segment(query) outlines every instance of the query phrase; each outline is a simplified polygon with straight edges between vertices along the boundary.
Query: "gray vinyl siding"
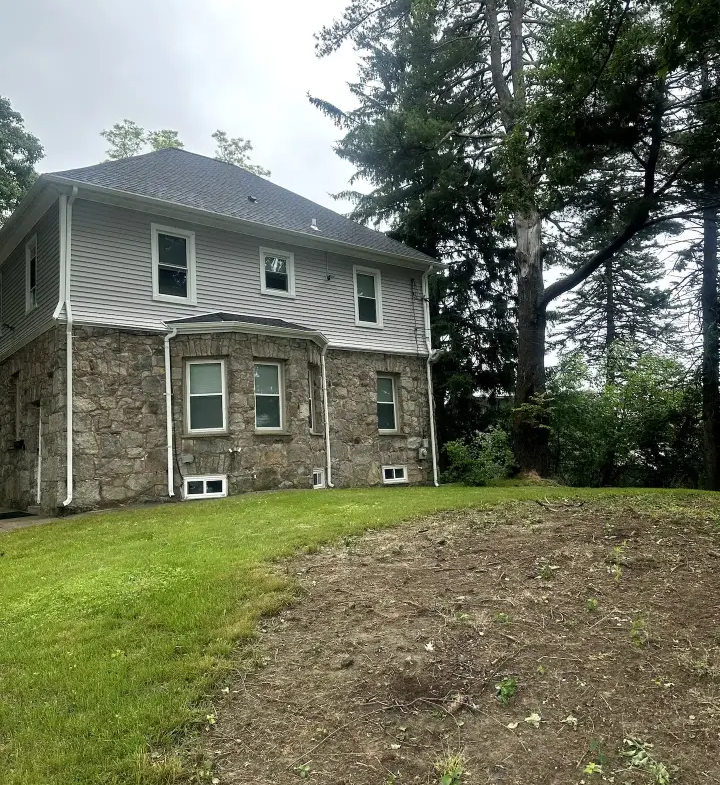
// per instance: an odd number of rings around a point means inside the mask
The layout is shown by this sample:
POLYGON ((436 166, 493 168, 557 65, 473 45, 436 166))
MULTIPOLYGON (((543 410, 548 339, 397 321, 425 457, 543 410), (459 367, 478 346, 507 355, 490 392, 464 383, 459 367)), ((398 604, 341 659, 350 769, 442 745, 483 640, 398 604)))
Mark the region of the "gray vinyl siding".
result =
POLYGON ((0 334, 0 356, 7 356, 54 325, 53 314, 59 299, 59 226, 58 205, 56 201, 12 252, 0 269, 0 321, 3 325, 0 334), (37 307, 26 315, 26 272, 25 245, 36 233, 37 237, 37 307))
POLYGON ((164 321, 218 311, 279 318, 322 331, 334 346, 424 354, 423 306, 420 297, 422 271, 356 260, 349 257, 184 222, 80 199, 74 204, 72 224, 72 264, 71 299, 75 321, 163 331, 164 321), (197 306, 152 300, 151 223, 195 231, 197 306), (380 269, 384 327, 380 329, 355 326, 353 264, 380 269), (261 246, 295 253, 295 300, 261 293, 259 250, 261 246))

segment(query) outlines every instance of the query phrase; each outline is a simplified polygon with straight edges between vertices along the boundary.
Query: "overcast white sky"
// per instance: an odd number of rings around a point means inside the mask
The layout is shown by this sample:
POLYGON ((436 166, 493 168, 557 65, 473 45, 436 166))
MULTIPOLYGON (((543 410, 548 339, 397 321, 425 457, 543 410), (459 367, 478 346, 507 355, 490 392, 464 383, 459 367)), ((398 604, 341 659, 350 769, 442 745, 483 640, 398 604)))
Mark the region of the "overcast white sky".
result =
POLYGON ((336 127, 306 100, 309 92, 347 108, 352 100, 345 84, 355 76, 356 54, 349 48, 321 61, 315 57, 313 33, 340 14, 345 0, 191 0, 22 0, 0 0, 3 44, 0 48, 0 91, 24 117, 27 129, 39 137, 47 152, 38 170, 45 172, 94 164, 104 159, 107 145, 98 132, 127 117, 148 129, 169 128, 178 130, 187 149, 209 156, 215 151, 211 134, 219 127, 232 136, 248 137, 254 144, 253 161, 272 171, 272 181, 340 212, 349 209, 327 195, 344 189, 353 169, 335 155, 331 147, 340 134, 336 127))

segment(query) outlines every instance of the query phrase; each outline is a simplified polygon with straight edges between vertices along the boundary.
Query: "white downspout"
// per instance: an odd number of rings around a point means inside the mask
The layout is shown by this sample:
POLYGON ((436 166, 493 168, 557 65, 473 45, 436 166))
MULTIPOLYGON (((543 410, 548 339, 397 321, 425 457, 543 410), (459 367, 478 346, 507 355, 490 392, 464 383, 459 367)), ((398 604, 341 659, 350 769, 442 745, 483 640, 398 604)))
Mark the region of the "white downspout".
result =
POLYGON ((68 507, 73 499, 73 358, 72 354, 73 344, 72 328, 73 324, 72 308, 70 299, 71 289, 71 252, 72 208, 78 192, 78 187, 74 186, 70 197, 67 201, 66 214, 64 281, 64 301, 66 316, 66 381, 67 385, 66 394, 66 481, 67 497, 63 502, 63 507, 68 507))
POLYGON ((39 422, 38 431, 38 445, 37 468, 36 504, 41 505, 42 469, 42 405, 40 401, 38 404, 38 418, 39 422))
POLYGON ((171 362, 170 355, 170 340, 176 336, 178 327, 174 327, 164 337, 165 388, 166 408, 167 461, 168 495, 173 498, 174 494, 173 435, 171 362))
POLYGON ((321 367, 322 385, 324 418, 325 448, 326 456, 326 486, 333 489, 331 460, 329 415, 327 389, 327 380, 325 359, 329 344, 326 343, 321 352, 321 367))
POLYGON ((431 364, 433 356, 431 332, 429 301, 429 288, 428 277, 433 268, 431 266, 422 276, 422 284, 423 306, 425 325, 425 335, 428 354, 426 366, 428 394, 428 401, 430 420, 430 435, 433 475, 433 482, 435 487, 439 486, 438 474, 436 437, 434 405, 431 364))

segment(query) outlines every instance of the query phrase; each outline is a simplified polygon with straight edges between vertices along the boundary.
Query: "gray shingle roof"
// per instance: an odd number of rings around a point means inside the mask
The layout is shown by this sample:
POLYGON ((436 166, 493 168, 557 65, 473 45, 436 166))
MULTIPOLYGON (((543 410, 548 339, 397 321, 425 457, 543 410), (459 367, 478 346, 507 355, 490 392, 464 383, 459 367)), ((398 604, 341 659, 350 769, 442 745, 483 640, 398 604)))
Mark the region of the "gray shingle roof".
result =
POLYGON ((261 223, 275 228, 304 233, 317 239, 326 238, 369 250, 402 256, 412 260, 430 263, 434 260, 422 253, 315 203, 239 167, 180 149, 166 149, 142 155, 83 168, 54 172, 52 176, 152 198, 229 217, 261 223), (320 231, 310 228, 314 218, 320 231))
POLYGON ((172 325, 199 323, 236 322, 312 332, 309 328, 277 318, 272 318, 258 317, 228 312, 215 312, 191 317, 169 320, 165 323, 172 325))

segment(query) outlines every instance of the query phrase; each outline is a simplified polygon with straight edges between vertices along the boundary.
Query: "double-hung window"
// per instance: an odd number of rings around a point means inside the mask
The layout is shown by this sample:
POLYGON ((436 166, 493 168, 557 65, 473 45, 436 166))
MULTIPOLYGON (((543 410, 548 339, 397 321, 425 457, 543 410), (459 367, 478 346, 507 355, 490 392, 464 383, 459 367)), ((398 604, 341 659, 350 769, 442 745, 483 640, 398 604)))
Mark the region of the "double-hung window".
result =
POLYGON ((275 362, 260 362, 255 364, 254 377, 255 399, 255 426, 257 431, 281 431, 284 425, 283 400, 283 376, 281 363, 275 362))
POLYGON ((378 375, 377 380, 377 407, 378 429, 380 432, 391 433, 397 432, 397 388, 396 377, 389 375, 378 375))
POLYGON ((368 327, 382 327, 381 275, 379 270, 355 266, 353 270, 354 280, 356 325, 368 327))
POLYGON ((195 236, 193 232, 153 224, 151 238, 153 286, 153 297, 157 300, 195 304, 195 236))
POLYGON ((26 313, 28 313, 37 307, 37 236, 33 236, 27 243, 25 247, 26 273, 26 313))
POLYGON ((187 431, 189 435, 201 435, 227 432, 227 406, 225 361, 221 359, 209 360, 186 360, 186 409, 187 431))
POLYGON ((294 266, 294 257, 293 253, 260 248, 261 293, 270 294, 288 297, 295 297, 294 266))

